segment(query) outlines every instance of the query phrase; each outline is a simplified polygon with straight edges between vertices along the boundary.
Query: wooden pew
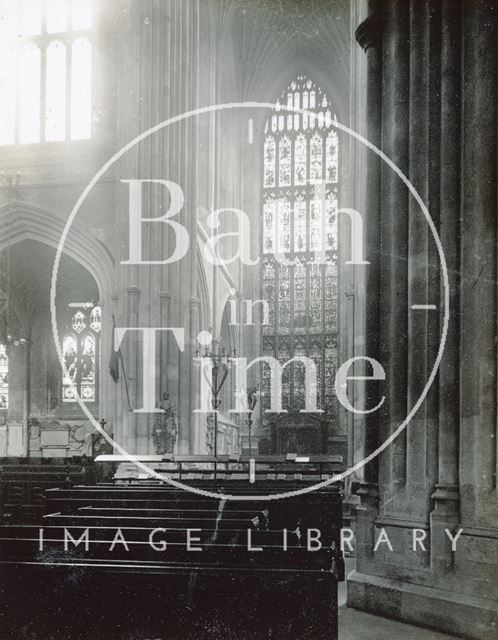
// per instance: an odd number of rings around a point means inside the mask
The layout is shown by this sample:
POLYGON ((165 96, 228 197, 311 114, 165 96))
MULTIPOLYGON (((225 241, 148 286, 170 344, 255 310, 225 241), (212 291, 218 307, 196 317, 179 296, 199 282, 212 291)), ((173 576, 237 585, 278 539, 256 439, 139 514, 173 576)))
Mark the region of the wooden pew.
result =
POLYGON ((53 463, 36 459, 36 461, 28 459, 0 459, 0 524, 8 518, 17 522, 37 522, 43 513, 45 505, 45 493, 47 489, 54 487, 68 486, 86 479, 91 479, 92 462, 88 461, 82 461, 78 463, 70 462, 63 464, 59 462, 53 463))
POLYGON ((28 616, 49 637, 77 640, 89 637, 125 639, 124 621, 132 627, 136 637, 192 639, 231 637, 239 639, 308 637, 333 639, 337 637, 337 581, 343 578, 342 555, 340 551, 341 493, 337 486, 327 486, 306 494, 278 500, 262 500, 254 495, 275 494, 310 486, 321 479, 323 469, 331 460, 303 462, 265 459, 259 466, 254 483, 249 482, 241 461, 215 461, 224 468, 213 477, 208 465, 214 465, 213 459, 198 461, 181 459, 170 475, 179 474, 178 465, 182 465, 182 482, 215 493, 251 497, 245 501, 201 496, 159 481, 130 478, 124 483, 83 484, 47 490, 47 510, 36 526, 13 523, 0 529, 0 584, 10 584, 0 595, 5 603, 7 629, 15 625, 15 601, 29 585, 33 607, 28 616), (321 549, 308 550, 307 530, 320 531, 321 549), (53 601, 63 601, 63 624, 53 616, 53 601), (206 464, 205 474, 199 477, 189 464, 206 464), (83 598, 87 615, 76 605, 83 598), (74 607, 80 612, 79 625, 72 612, 74 607))

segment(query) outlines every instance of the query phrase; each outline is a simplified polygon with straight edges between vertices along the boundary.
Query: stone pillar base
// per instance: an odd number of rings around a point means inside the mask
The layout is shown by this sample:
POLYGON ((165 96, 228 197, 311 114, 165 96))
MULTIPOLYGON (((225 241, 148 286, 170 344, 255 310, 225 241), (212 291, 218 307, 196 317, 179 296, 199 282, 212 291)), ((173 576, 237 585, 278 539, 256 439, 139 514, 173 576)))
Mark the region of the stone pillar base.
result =
POLYGON ((354 571, 349 575, 347 583, 347 605, 352 608, 451 634, 479 640, 495 640, 498 636, 498 601, 471 596, 361 573, 354 571))

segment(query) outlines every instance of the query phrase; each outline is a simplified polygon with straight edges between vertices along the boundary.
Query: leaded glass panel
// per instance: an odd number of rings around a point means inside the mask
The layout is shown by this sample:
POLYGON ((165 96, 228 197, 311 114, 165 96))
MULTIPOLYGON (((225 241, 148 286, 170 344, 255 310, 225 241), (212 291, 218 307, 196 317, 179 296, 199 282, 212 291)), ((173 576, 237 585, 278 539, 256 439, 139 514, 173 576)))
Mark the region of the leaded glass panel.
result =
POLYGON ((8 408, 8 358, 6 346, 4 344, 0 344, 0 410, 4 410, 8 408))
POLYGON ((0 144, 30 144, 42 141, 53 142, 65 141, 69 136, 73 140, 89 138, 91 133, 92 113, 92 47, 88 32, 92 25, 92 0, 0 0, 0 33, 2 45, 0 52, 0 83, 2 90, 2 98, 0 108, 0 144))
POLYGON ((279 187, 290 186, 291 178, 291 145, 289 137, 285 136, 279 141, 279 187))
POLYGON ((307 165, 307 142, 305 136, 301 133, 296 138, 294 144, 294 185, 306 185, 307 173, 306 169, 307 165))
POLYGON ((322 216, 322 201, 315 196, 310 203, 310 250, 315 252, 323 250, 323 236, 324 224, 322 216))
POLYGON ((92 58, 91 44, 88 38, 81 37, 75 40, 72 46, 71 92, 71 140, 88 139, 91 134, 91 115, 92 111, 91 92, 91 80, 92 58))
POLYGON ((288 253, 291 249, 291 205, 288 197, 285 196, 276 201, 276 209, 278 217, 278 226, 276 230, 276 240, 278 244, 278 253, 288 253))
POLYGON ((337 327, 337 308, 338 304, 337 285, 337 265, 335 262, 331 262, 325 265, 325 284, 324 288, 325 306, 325 330, 328 331, 337 327))
POLYGON ((322 333, 322 296, 323 288, 322 265, 313 264, 309 266, 309 281, 308 285, 309 289, 309 333, 322 333))
POLYGON ((296 334, 306 333, 307 325, 306 321, 307 317, 306 298, 306 266, 303 260, 298 260, 294 268, 294 297, 293 301, 294 305, 293 312, 293 332, 296 334))
POLYGON ((263 223, 264 227, 263 232, 263 253, 274 253, 275 249, 274 239, 275 240, 274 218, 275 212, 275 200, 271 197, 269 197, 264 204, 263 211, 263 223))
MULTIPOLYGON (((292 363, 293 371, 293 397, 295 408, 302 408, 305 403, 305 369, 303 364, 298 362, 292 363)), ((304 338, 294 339, 294 345, 293 356, 307 356, 306 342, 304 338)))
POLYGON ((76 382, 78 363, 78 341, 75 335, 67 335, 63 341, 62 349, 65 371, 66 372, 63 376, 63 387, 62 398, 64 402, 67 402, 75 400, 75 392, 72 386, 76 382))
POLYGON ((48 141, 61 141, 65 139, 66 123, 66 47, 61 41, 55 40, 49 44, 46 53, 46 86, 45 109, 45 139, 48 141))
POLYGON ((282 265, 279 269, 279 288, 278 311, 278 332, 282 334, 288 334, 290 331, 290 314, 291 294, 290 267, 286 265, 282 265))
MULTIPOLYGON (((300 75, 281 96, 265 128, 263 185, 264 189, 262 222, 263 232, 263 296, 268 301, 270 310, 270 325, 263 327, 263 355, 274 355, 282 363, 297 355, 312 357, 317 365, 319 409, 330 405, 333 397, 333 387, 330 376, 336 365, 337 347, 337 226, 338 138, 329 101, 321 89, 310 79, 300 75), (292 114, 280 105, 308 110, 306 114, 292 114)), ((294 362, 283 370, 284 400, 293 408, 301 408, 304 401, 304 367, 294 362)), ((269 367, 263 366, 263 393, 269 393, 269 367)), ((263 408, 269 408, 269 397, 263 395, 263 408)))
POLYGON ((275 176, 276 158, 275 151, 276 145, 275 140, 272 136, 268 136, 265 141, 264 156, 264 187, 275 187, 275 176))
POLYGON ((322 405, 323 398, 322 387, 322 380, 323 358, 324 356, 322 344, 322 336, 314 336, 310 338, 309 351, 309 357, 313 359, 316 365, 317 396, 317 402, 318 406, 322 405))
POLYGON ((66 334, 62 341, 62 348, 65 370, 62 381, 62 402, 76 402, 76 392, 83 402, 95 402, 97 397, 99 344, 102 325, 102 310, 100 306, 93 306, 90 302, 70 315, 66 334))
POLYGON ((333 183, 337 182, 338 176, 338 137, 336 131, 332 130, 327 136, 326 143, 326 176, 327 182, 333 183))
MULTIPOLYGON (((288 365, 283 368, 282 377, 282 408, 287 409, 291 402, 291 365, 288 365)), ((279 338, 278 343, 277 359, 282 363, 286 363, 291 357, 290 338, 279 338)))
POLYGON ((313 182, 319 182, 323 180, 322 169, 322 157, 323 153, 322 151, 323 139, 321 134, 317 131, 311 138, 310 153, 310 180, 313 182))
POLYGON ((102 316, 102 311, 100 306, 95 306, 90 315, 90 328, 97 333, 101 332, 102 316))
POLYGON ((95 401, 95 339, 93 335, 87 334, 82 341, 81 350, 81 395, 84 401, 95 401))
POLYGON ((305 195, 301 193, 297 195, 294 204, 294 246, 293 248, 294 252, 304 252, 307 248, 307 239, 306 204, 305 195))
POLYGON ((23 47, 20 56, 20 85, 19 136, 21 143, 34 143, 39 142, 40 136, 40 120, 41 52, 39 47, 33 44, 29 44, 23 47))
POLYGON ((325 225, 326 243, 326 250, 332 250, 335 254, 337 250, 337 190, 335 186, 327 193, 326 206, 326 221, 325 225))
POLYGON ((275 324, 276 294, 275 262, 273 257, 269 256, 265 256, 263 262, 263 299, 268 302, 269 312, 269 323, 263 329, 265 333, 274 334, 276 328, 275 324))

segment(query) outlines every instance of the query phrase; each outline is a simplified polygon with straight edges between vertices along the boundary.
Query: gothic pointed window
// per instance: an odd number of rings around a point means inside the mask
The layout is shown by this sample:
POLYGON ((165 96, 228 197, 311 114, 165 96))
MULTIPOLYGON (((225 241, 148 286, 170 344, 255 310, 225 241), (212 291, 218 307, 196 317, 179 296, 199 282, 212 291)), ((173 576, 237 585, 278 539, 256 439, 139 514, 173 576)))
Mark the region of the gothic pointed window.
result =
POLYGON ((92 24, 92 0, 0 0, 0 145, 25 144, 87 139, 91 136, 91 107, 92 47, 90 35, 92 24))
POLYGON ((100 306, 94 306, 89 303, 74 311, 69 316, 65 334, 62 343, 62 351, 66 373, 63 374, 62 387, 62 400, 67 403, 76 401, 76 392, 83 402, 96 402, 98 393, 98 367, 102 312, 100 306))
POLYGON ((0 410, 6 410, 8 407, 8 357, 7 353, 6 346, 0 343, 0 410))
MULTIPOLYGON (((282 363, 295 356, 308 356, 316 362, 318 408, 326 410, 333 421, 338 418, 333 386, 337 359, 337 201, 339 151, 337 134, 333 126, 333 112, 327 96, 313 81, 301 75, 282 94, 266 124, 264 145, 262 238, 263 254, 262 283, 263 296, 269 305, 269 324, 263 327, 262 345, 263 355, 275 357, 282 363), (293 113, 281 108, 281 104, 307 110, 307 114, 293 113)), ((305 394, 304 367, 300 362, 284 368, 282 379, 283 409, 299 409, 304 406, 305 394)), ((263 369, 263 409, 270 407, 270 370, 266 364, 263 369)))
POLYGON ((66 127, 65 117, 66 73, 66 47, 60 40, 54 40, 48 45, 46 56, 46 102, 45 109, 46 113, 45 132, 45 137, 47 141, 57 141, 64 140, 66 127))

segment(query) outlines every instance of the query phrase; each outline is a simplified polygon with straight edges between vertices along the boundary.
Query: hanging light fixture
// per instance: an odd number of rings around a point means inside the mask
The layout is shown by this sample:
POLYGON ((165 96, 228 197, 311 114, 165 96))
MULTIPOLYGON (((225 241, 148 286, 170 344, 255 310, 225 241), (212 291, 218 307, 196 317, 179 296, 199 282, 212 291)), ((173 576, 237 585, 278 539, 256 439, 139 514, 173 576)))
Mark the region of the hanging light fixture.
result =
POLYGON ((209 384, 211 391, 211 404, 213 409, 214 419, 214 457, 217 458, 218 450, 217 442, 218 420, 218 409, 221 404, 220 394, 232 364, 232 361, 238 357, 235 349, 230 351, 220 345, 217 340, 212 339, 212 348, 206 344, 203 354, 197 349, 196 356, 197 363, 201 359, 208 361, 210 363, 211 377, 209 384))

